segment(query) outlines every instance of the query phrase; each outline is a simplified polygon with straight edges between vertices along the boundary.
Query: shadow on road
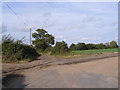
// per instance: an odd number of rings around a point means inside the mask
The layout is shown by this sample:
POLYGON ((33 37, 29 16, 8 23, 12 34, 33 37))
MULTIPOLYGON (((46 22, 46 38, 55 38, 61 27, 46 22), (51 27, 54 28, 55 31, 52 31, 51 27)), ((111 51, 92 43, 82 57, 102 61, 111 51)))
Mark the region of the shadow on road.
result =
POLYGON ((24 84, 25 76, 18 74, 11 74, 2 79, 2 87, 3 89, 8 88, 25 88, 26 85, 24 84))

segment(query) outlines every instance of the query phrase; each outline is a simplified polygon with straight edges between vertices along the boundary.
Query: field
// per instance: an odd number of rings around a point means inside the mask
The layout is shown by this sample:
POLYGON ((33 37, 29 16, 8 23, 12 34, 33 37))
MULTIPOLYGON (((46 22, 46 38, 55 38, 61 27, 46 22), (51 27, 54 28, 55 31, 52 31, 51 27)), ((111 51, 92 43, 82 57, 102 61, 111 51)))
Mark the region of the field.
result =
POLYGON ((115 49, 101 49, 87 50, 80 50, 70 51, 69 53, 62 55, 54 55, 58 57, 68 58, 81 57, 85 57, 95 55, 105 54, 109 54, 113 53, 118 52, 118 48, 113 48, 115 49))
POLYGON ((107 53, 112 52, 110 53, 114 52, 118 52, 118 49, 116 48, 114 49, 101 49, 89 50, 80 50, 72 51, 70 52, 74 53, 78 54, 76 53, 81 54, 95 54, 93 53, 98 54, 103 53, 107 53))

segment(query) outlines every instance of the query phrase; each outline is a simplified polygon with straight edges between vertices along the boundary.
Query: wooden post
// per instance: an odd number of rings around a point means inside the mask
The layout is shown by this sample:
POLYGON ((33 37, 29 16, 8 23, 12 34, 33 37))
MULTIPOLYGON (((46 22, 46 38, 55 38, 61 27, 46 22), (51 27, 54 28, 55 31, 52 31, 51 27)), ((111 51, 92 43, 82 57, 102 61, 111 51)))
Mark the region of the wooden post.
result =
POLYGON ((30 29, 30 46, 31 44, 31 27, 30 29))

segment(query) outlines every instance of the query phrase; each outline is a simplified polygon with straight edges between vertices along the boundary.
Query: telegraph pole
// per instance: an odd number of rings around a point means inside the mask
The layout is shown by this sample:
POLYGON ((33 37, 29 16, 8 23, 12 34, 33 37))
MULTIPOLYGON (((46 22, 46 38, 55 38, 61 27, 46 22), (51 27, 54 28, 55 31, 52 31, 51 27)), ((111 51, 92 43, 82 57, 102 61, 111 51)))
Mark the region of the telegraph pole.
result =
POLYGON ((30 46, 31 44, 31 27, 30 29, 30 46))

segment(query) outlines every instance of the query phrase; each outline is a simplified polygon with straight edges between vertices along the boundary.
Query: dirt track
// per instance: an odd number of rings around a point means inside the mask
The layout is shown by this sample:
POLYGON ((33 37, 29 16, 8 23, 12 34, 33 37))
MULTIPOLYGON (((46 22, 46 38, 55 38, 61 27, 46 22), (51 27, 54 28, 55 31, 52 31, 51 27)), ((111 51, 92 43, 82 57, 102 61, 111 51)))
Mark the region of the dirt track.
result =
POLYGON ((118 86, 118 58, 116 57, 110 57, 112 58, 107 58, 99 60, 89 62, 85 62, 81 63, 68 65, 54 66, 49 67, 40 69, 41 68, 34 68, 26 70, 18 74, 21 74, 17 76, 13 79, 8 82, 7 85, 8 87, 27 88, 117 88, 118 86))
POLYGON ((21 71, 22 70, 23 71, 24 70, 33 68, 38 67, 43 68, 44 67, 56 65, 60 65, 69 64, 78 63, 91 61, 96 60, 100 60, 105 58, 116 57, 119 55, 115 53, 116 54, 107 54, 103 55, 105 54, 102 55, 92 56, 81 58, 71 58, 69 59, 57 58, 44 54, 38 58, 38 59, 28 63, 14 64, 2 64, 2 71, 3 75, 4 75, 14 72, 21 71))

